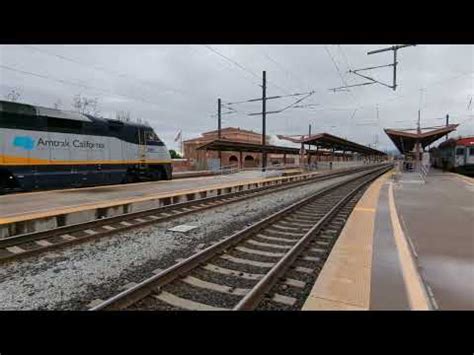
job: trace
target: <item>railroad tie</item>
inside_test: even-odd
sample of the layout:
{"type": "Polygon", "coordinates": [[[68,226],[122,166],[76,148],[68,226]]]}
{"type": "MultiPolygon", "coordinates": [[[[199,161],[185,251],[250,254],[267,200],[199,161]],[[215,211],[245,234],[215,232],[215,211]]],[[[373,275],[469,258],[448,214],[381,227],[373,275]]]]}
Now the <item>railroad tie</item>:
{"type": "Polygon", "coordinates": [[[248,239],[250,240],[246,240],[247,243],[263,247],[278,249],[283,249],[287,250],[291,248],[291,246],[285,245],[274,244],[266,243],[259,242],[252,239],[248,239]]]}
{"type": "Polygon", "coordinates": [[[279,294],[274,294],[272,301],[286,305],[291,306],[292,306],[296,303],[297,299],[293,297],[286,296],[279,294]]]}
{"type": "Polygon", "coordinates": [[[279,253],[263,251],[255,249],[253,249],[245,247],[237,246],[235,249],[242,252],[250,254],[263,256],[274,257],[283,257],[284,255],[284,253],[279,253]]]}
{"type": "Polygon", "coordinates": [[[192,286],[222,293],[240,296],[244,296],[251,290],[242,288],[235,288],[215,283],[202,280],[198,278],[192,276],[188,276],[180,280],[192,286]]]}
{"type": "Polygon", "coordinates": [[[54,244],[44,239],[40,240],[35,241],[36,244],[43,247],[47,247],[52,245],[54,244]]]}
{"type": "Polygon", "coordinates": [[[183,298],[174,295],[163,290],[160,294],[152,296],[163,302],[176,307],[188,310],[216,311],[221,310],[227,310],[229,309],[217,307],[193,301],[183,298]]]}
{"type": "Polygon", "coordinates": [[[222,254],[224,255],[220,255],[220,258],[230,261],[234,263],[247,265],[254,266],[258,267],[269,268],[273,267],[275,263],[269,262],[263,262],[251,260],[240,258],[234,257],[230,255],[226,254],[222,254]]]}
{"type": "Polygon", "coordinates": [[[238,277],[245,279],[252,280],[257,280],[261,279],[264,275],[265,274],[256,274],[243,272],[231,269],[225,268],[212,264],[207,264],[202,267],[202,268],[208,271],[209,271],[225,275],[233,276],[238,277]]]}

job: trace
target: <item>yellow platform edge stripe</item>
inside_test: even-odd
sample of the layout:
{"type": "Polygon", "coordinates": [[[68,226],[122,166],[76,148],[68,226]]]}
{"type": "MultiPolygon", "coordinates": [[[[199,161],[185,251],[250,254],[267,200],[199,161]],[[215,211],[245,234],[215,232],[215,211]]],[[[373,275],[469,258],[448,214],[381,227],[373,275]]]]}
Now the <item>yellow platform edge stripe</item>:
{"type": "Polygon", "coordinates": [[[374,181],[365,192],[356,205],[341,233],[303,306],[302,310],[369,310],[370,304],[373,243],[375,219],[375,213],[382,185],[393,175],[393,169],[374,181]]]}
{"type": "MultiPolygon", "coordinates": [[[[137,198],[137,197],[125,199],[115,199],[110,202],[97,204],[96,202],[58,209],[39,210],[28,212],[28,218],[25,218],[25,212],[21,215],[5,215],[0,218],[0,225],[13,223],[21,221],[28,221],[41,218],[53,217],[58,215],[84,211],[92,209],[113,207],[131,203],[136,203],[171,197],[183,196],[188,194],[227,188],[241,185],[256,184],[264,182],[269,182],[281,180],[292,179],[298,177],[302,180],[305,176],[310,177],[321,174],[318,172],[290,176],[286,176],[261,179],[257,179],[231,183],[214,185],[204,188],[181,190],[171,193],[167,192],[154,194],[144,197],[137,198]]],[[[43,193],[53,192],[56,190],[46,191],[43,193]]],[[[343,171],[343,169],[337,171],[343,171]]],[[[197,177],[198,179],[203,177],[197,177]]]]}

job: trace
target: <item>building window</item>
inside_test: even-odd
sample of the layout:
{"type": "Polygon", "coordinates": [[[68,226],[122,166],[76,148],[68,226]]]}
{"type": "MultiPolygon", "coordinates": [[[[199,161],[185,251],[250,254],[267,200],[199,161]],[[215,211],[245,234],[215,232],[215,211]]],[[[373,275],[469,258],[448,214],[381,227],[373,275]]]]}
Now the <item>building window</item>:
{"type": "Polygon", "coordinates": [[[235,156],[233,155],[229,157],[229,163],[232,164],[237,164],[238,162],[238,158],[235,156]]]}

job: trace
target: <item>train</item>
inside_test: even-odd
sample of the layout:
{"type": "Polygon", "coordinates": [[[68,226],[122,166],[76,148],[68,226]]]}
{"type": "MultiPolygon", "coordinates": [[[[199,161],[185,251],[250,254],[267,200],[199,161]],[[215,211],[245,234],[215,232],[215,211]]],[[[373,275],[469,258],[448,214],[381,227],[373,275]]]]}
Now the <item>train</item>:
{"type": "Polygon", "coordinates": [[[159,180],[172,180],[172,162],[168,148],[149,125],[112,119],[95,117],[87,114],[0,100],[0,192],[82,187],[159,180]]]}
{"type": "Polygon", "coordinates": [[[470,176],[474,176],[474,136],[472,137],[456,138],[452,138],[442,143],[436,148],[430,149],[431,157],[431,162],[433,167],[456,172],[470,176]]]}

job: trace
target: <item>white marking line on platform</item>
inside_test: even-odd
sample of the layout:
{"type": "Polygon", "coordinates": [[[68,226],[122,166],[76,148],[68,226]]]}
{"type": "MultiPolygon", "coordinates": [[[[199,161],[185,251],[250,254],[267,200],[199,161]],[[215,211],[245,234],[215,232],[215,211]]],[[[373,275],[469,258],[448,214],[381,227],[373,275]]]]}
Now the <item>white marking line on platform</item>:
{"type": "Polygon", "coordinates": [[[107,230],[112,230],[110,231],[115,230],[116,230],[116,228],[112,226],[107,225],[102,227],[107,230]]]}
{"type": "Polygon", "coordinates": [[[262,250],[253,249],[239,246],[235,248],[235,249],[242,252],[250,254],[257,255],[272,257],[283,257],[284,255],[284,253],[280,253],[261,251],[262,250]]]}
{"type": "Polygon", "coordinates": [[[247,273],[239,271],[221,267],[213,264],[207,264],[201,268],[203,268],[203,269],[214,272],[226,275],[238,277],[245,279],[253,280],[257,280],[261,279],[264,275],[263,274],[259,274],[247,273]]]}
{"type": "Polygon", "coordinates": [[[297,242],[297,240],[295,239],[291,239],[276,237],[267,236],[262,234],[257,234],[257,236],[256,237],[267,240],[285,242],[291,243],[293,244],[297,242]]]}
{"type": "Polygon", "coordinates": [[[165,291],[163,291],[158,295],[153,296],[157,299],[176,307],[188,310],[198,310],[209,311],[226,310],[228,309],[211,306],[201,303],[196,302],[176,296],[172,294],[165,291]]]}
{"type": "Polygon", "coordinates": [[[90,235],[93,235],[99,233],[93,230],[87,229],[89,230],[85,230],[84,232],[90,235]]]}
{"type": "Polygon", "coordinates": [[[119,223],[125,226],[130,226],[134,225],[130,223],[125,221],[123,221],[119,223]]]}
{"type": "Polygon", "coordinates": [[[25,252],[25,250],[17,246],[14,246],[10,247],[4,248],[8,251],[15,254],[19,254],[25,252]]]}
{"type": "Polygon", "coordinates": [[[411,309],[414,310],[430,310],[429,299],[421,277],[418,272],[416,264],[412,255],[405,235],[402,229],[395,206],[393,188],[393,183],[390,181],[389,190],[389,203],[390,215],[393,228],[394,236],[402,268],[402,274],[406,286],[411,309]]]}
{"type": "Polygon", "coordinates": [[[297,300],[296,299],[296,298],[286,296],[278,294],[275,294],[272,299],[272,301],[279,303],[280,303],[291,306],[295,304],[297,300]]]}
{"type": "Polygon", "coordinates": [[[46,240],[42,239],[43,240],[38,240],[34,242],[37,244],[37,245],[45,247],[53,245],[52,243],[46,240]]]}
{"type": "Polygon", "coordinates": [[[247,243],[263,247],[273,248],[278,249],[282,249],[287,250],[291,248],[291,246],[274,244],[264,243],[250,239],[246,241],[247,243]]]}
{"type": "Polygon", "coordinates": [[[60,237],[65,240],[68,240],[69,241],[77,239],[77,238],[71,235],[67,234],[63,235],[60,236],[60,237]]]}
{"type": "Polygon", "coordinates": [[[300,288],[304,288],[306,284],[306,283],[302,281],[289,278],[288,278],[283,282],[287,285],[294,287],[300,288]]]}
{"type": "Polygon", "coordinates": [[[186,276],[182,281],[192,286],[222,293],[234,295],[243,296],[247,294],[251,290],[240,288],[234,288],[227,286],[206,281],[200,279],[192,276],[186,276]]]}
{"type": "Polygon", "coordinates": [[[275,263],[266,262],[262,262],[245,259],[239,258],[234,257],[230,255],[225,254],[220,256],[220,258],[230,261],[235,263],[248,265],[252,266],[268,268],[272,267],[275,263]]]}

